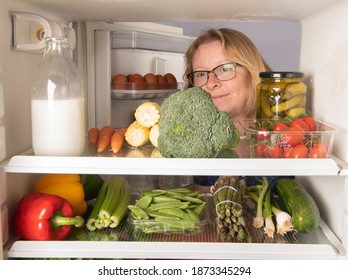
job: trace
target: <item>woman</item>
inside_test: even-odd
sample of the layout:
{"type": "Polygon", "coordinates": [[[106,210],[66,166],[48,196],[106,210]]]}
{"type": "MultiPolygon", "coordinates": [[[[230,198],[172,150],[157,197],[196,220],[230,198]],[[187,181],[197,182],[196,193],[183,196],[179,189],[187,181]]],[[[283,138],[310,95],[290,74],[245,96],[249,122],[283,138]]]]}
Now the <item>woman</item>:
{"type": "Polygon", "coordinates": [[[186,53],[186,66],[185,73],[186,81],[185,88],[199,86],[210,94],[215,105],[218,109],[229,113],[241,134],[242,130],[243,119],[256,117],[256,86],[259,82],[259,72],[268,71],[272,71],[260,54],[258,50],[251,40],[245,35],[238,31],[226,28],[219,29],[210,29],[202,33],[191,45],[186,53]]]}

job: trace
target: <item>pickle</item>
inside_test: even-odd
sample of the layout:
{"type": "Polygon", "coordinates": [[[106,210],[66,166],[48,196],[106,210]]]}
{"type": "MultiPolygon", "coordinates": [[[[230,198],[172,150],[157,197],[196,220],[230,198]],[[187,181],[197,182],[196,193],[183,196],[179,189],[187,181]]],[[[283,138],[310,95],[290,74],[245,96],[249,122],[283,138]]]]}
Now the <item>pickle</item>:
{"type": "Polygon", "coordinates": [[[304,107],[306,103],[306,96],[304,95],[296,95],[296,96],[292,98],[271,107],[272,112],[275,113],[283,112],[291,109],[295,107],[304,107]]]}
{"type": "Polygon", "coordinates": [[[305,108],[303,107],[296,107],[291,109],[286,112],[287,117],[294,119],[300,117],[300,116],[305,114],[305,108]]]}
{"type": "Polygon", "coordinates": [[[275,95],[281,95],[284,91],[288,83],[283,81],[284,82],[275,82],[270,84],[269,86],[268,95],[271,97],[275,95]]]}
{"type": "Polygon", "coordinates": [[[274,114],[271,109],[269,104],[267,95],[263,93],[262,91],[260,95],[261,113],[261,117],[264,118],[271,118],[275,115],[274,114]]]}
{"type": "Polygon", "coordinates": [[[307,88],[307,87],[304,83],[300,82],[296,83],[289,83],[286,87],[284,94],[281,97],[281,99],[285,101],[286,100],[294,97],[294,96],[302,94],[302,95],[306,94],[307,88]]]}

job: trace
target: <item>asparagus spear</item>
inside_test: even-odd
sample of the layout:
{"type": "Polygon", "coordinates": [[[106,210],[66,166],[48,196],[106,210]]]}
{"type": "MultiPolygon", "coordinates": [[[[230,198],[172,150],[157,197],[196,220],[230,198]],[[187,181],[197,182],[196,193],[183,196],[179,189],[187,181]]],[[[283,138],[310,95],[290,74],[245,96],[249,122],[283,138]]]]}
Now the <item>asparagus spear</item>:
{"type": "Polygon", "coordinates": [[[238,176],[220,176],[214,185],[213,189],[214,191],[214,203],[216,207],[216,224],[217,232],[221,241],[242,242],[252,242],[251,234],[246,226],[243,213],[245,185],[243,180],[239,180],[238,176]]]}

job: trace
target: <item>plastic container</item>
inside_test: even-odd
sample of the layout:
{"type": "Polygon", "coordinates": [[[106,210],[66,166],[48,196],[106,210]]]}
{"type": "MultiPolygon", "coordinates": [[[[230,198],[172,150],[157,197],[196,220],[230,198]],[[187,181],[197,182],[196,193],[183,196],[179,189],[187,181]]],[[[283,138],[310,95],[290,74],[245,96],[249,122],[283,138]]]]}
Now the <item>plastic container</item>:
{"type": "Polygon", "coordinates": [[[68,43],[67,38],[59,37],[50,37],[45,39],[46,43],[46,48],[36,76],[33,83],[31,97],[32,135],[32,141],[34,154],[40,156],[79,156],[83,154],[85,147],[85,95],[82,80],[75,65],[68,52],[68,43]]]}
{"type": "MultiPolygon", "coordinates": [[[[208,206],[208,195],[202,193],[202,198],[204,202],[204,208],[202,212],[201,212],[197,221],[186,219],[173,219],[169,218],[158,220],[154,217],[150,216],[146,219],[137,219],[133,218],[131,212],[128,218],[128,222],[133,226],[135,233],[156,234],[190,234],[202,232],[209,219],[208,206]]],[[[146,210],[149,211],[155,212],[158,210],[154,210],[150,207],[146,210]]],[[[187,210],[178,208],[174,210],[181,210],[184,212],[187,210]]],[[[161,190],[156,189],[160,192],[161,190]]]]}
{"type": "Polygon", "coordinates": [[[183,86],[183,83],[158,83],[154,84],[148,83],[142,83],[127,82],[123,83],[112,83],[112,90],[111,95],[113,99],[137,99],[160,98],[165,98],[169,96],[169,95],[173,93],[181,90],[183,86]]]}
{"type": "Polygon", "coordinates": [[[262,72],[259,74],[261,81],[257,86],[257,113],[256,117],[259,119],[281,119],[286,117],[295,118],[306,113],[306,103],[307,87],[303,82],[304,74],[300,72],[262,72]]]}
{"type": "Polygon", "coordinates": [[[280,122],[272,120],[247,120],[244,125],[244,130],[246,141],[248,145],[248,155],[252,158],[329,158],[331,155],[332,149],[334,142],[334,135],[339,132],[336,128],[320,121],[316,120],[316,131],[272,131],[275,125],[280,122]],[[298,145],[293,141],[299,141],[298,145]],[[268,130],[264,130],[265,127],[268,130]]]}

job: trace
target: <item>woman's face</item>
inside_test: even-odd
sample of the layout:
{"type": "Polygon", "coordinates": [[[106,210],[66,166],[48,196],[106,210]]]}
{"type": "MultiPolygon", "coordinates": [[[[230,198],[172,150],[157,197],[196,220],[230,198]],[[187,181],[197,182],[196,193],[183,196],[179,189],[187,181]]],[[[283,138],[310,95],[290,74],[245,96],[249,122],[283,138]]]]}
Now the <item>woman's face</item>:
{"type": "MultiPolygon", "coordinates": [[[[243,66],[237,66],[236,71],[236,75],[232,80],[222,81],[218,80],[213,73],[210,73],[207,84],[201,88],[210,94],[215,105],[219,110],[224,111],[230,114],[233,120],[242,120],[243,118],[244,109],[246,105],[248,97],[248,72],[243,66]]],[[[214,41],[212,42],[203,44],[199,46],[194,55],[192,61],[193,71],[209,71],[222,64],[232,61],[224,55],[220,41],[214,41]]]]}

